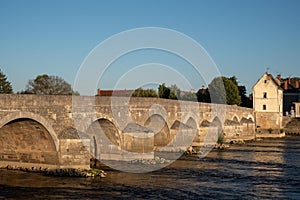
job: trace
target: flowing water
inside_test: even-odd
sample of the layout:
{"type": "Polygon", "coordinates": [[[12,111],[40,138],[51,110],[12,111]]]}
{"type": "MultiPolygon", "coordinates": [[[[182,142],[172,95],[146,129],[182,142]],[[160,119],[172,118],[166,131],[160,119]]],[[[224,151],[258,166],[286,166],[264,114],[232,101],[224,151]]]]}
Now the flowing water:
{"type": "Polygon", "coordinates": [[[198,159],[198,157],[186,157],[173,163],[167,167],[158,171],[144,174],[133,174],[115,171],[107,171],[107,178],[74,178],[48,177],[41,174],[27,173],[15,171],[0,170],[0,199],[12,198],[21,199],[116,199],[213,199],[300,199],[300,137],[287,137],[283,139],[266,139],[261,141],[251,142],[241,146],[235,145],[224,151],[213,151],[206,157],[202,159],[198,159]]]}

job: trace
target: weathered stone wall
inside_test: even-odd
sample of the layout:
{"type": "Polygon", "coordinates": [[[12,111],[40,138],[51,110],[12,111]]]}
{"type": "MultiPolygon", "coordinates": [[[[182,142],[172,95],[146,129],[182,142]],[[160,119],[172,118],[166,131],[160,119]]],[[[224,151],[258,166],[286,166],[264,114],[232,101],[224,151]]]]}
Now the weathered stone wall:
{"type": "Polygon", "coordinates": [[[53,166],[59,165],[59,158],[53,141],[50,135],[46,129],[40,124],[35,121],[31,120],[18,120],[10,122],[0,129],[0,161],[7,162],[28,163],[32,163],[53,166]]]}
{"type": "Polygon", "coordinates": [[[90,140],[88,139],[61,139],[60,142],[60,152],[59,150],[61,160],[60,163],[60,167],[63,168],[90,168],[90,151],[89,153],[90,140]]]}
{"type": "Polygon", "coordinates": [[[298,118],[292,118],[286,125],[284,130],[286,131],[284,132],[288,135],[300,135],[300,119],[298,118]]]}
{"type": "MultiPolygon", "coordinates": [[[[150,98],[131,98],[128,103],[126,98],[118,97],[113,100],[109,97],[84,97],[78,96],[77,98],[80,103],[76,104],[76,108],[72,108],[72,96],[56,95],[18,95],[0,94],[0,117],[5,116],[9,113],[22,112],[34,113],[47,121],[53,128],[56,133],[59,133],[67,127],[74,127],[74,118],[78,122],[82,118],[87,124],[82,123],[85,131],[94,121],[100,118],[107,119],[115,124],[117,128],[126,126],[128,122],[135,122],[143,126],[152,115],[157,114],[163,117],[170,128],[176,120],[186,123],[190,119],[194,119],[199,129],[199,125],[204,120],[212,121],[217,116],[223,123],[226,118],[231,120],[236,116],[240,121],[243,117],[254,119],[252,109],[235,106],[190,102],[184,102],[173,100],[150,98]],[[221,116],[223,114],[226,116],[221,116]]],[[[4,126],[0,119],[0,126],[4,126]]]]}
{"type": "MultiPolygon", "coordinates": [[[[113,157],[118,155],[112,155],[111,152],[119,153],[122,148],[134,152],[142,150],[144,140],[126,136],[124,130],[128,123],[134,123],[144,127],[154,128],[160,127],[157,123],[162,124],[161,128],[155,136],[153,142],[158,148],[165,145],[174,138],[174,130],[170,130],[177,121],[188,126],[203,137],[205,130],[201,125],[204,121],[213,122],[224,123],[226,119],[231,120],[235,120],[240,123],[244,119],[250,119],[254,120],[252,109],[235,106],[202,103],[151,98],[121,98],[75,96],[72,102],[72,96],[57,95],[22,95],[0,94],[0,137],[4,131],[3,127],[12,121],[19,119],[30,119],[41,125],[48,133],[48,141],[53,140],[55,152],[58,152],[59,166],[63,167],[72,166],[85,166],[89,161],[89,157],[83,146],[79,141],[73,140],[64,140],[69,138],[59,138],[58,136],[63,134],[67,137],[68,131],[73,129],[86,134],[91,127],[93,123],[103,120],[107,122],[100,125],[102,129],[116,147],[105,148],[107,158],[113,157]]],[[[233,134],[234,136],[237,129],[241,138],[245,131],[249,134],[254,134],[254,130],[255,126],[249,125],[245,128],[243,123],[237,128],[227,128],[228,135],[233,134]]],[[[98,154],[101,153],[99,142],[104,138],[92,138],[97,134],[88,134],[91,140],[91,147],[87,146],[93,155],[96,151],[94,146],[96,145],[98,149],[98,154]]],[[[36,129],[32,129],[36,135],[39,133],[36,129]]],[[[145,145],[147,152],[150,147],[145,145]]],[[[41,149],[42,152],[46,152],[46,149],[41,149]]],[[[27,136],[30,131],[26,130],[27,136]]]]}
{"type": "Polygon", "coordinates": [[[281,119],[282,121],[282,115],[281,113],[267,112],[258,112],[260,113],[256,113],[256,124],[259,130],[260,129],[280,129],[282,128],[282,124],[281,119]]]}
{"type": "MultiPolygon", "coordinates": [[[[20,113],[18,112],[31,113],[35,114],[40,117],[38,117],[37,121],[47,121],[51,126],[54,130],[57,133],[61,132],[65,127],[72,126],[74,125],[72,116],[70,116],[72,103],[72,97],[67,95],[58,95],[60,96],[52,95],[20,95],[0,94],[0,115],[4,116],[10,113],[20,113]]],[[[5,125],[0,122],[0,126],[5,125]]]]}

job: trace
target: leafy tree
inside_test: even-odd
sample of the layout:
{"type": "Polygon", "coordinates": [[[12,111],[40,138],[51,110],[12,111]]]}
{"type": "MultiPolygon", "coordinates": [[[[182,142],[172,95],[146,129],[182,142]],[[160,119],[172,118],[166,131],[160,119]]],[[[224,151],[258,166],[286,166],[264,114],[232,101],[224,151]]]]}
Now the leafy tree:
{"type": "Polygon", "coordinates": [[[231,80],[237,87],[238,85],[238,81],[236,77],[237,76],[233,76],[228,79],[231,80]]]}
{"type": "Polygon", "coordinates": [[[240,106],[245,107],[247,107],[252,108],[253,106],[252,100],[249,95],[248,97],[246,94],[246,87],[244,86],[238,86],[239,94],[241,98],[241,102],[240,106]]]}
{"type": "Polygon", "coordinates": [[[202,88],[198,90],[196,94],[198,102],[203,102],[210,103],[211,101],[210,97],[209,90],[203,86],[202,87],[202,88]]]}
{"type": "Polygon", "coordinates": [[[74,92],[72,89],[70,84],[68,83],[63,79],[57,76],[50,76],[45,74],[43,75],[39,75],[33,80],[29,80],[27,86],[25,93],[36,94],[55,95],[67,95],[78,94],[78,92],[74,92]]]}
{"type": "Polygon", "coordinates": [[[145,89],[140,88],[136,89],[132,94],[132,97],[158,97],[158,96],[157,92],[153,89],[145,89]]]}
{"type": "Polygon", "coordinates": [[[6,94],[13,93],[13,90],[11,84],[7,79],[6,75],[0,70],[0,94],[6,94]]]}
{"type": "Polygon", "coordinates": [[[197,95],[195,93],[189,92],[187,93],[185,93],[184,96],[183,94],[181,98],[182,100],[191,101],[197,101],[197,95]]]}
{"type": "Polygon", "coordinates": [[[167,87],[166,86],[164,82],[162,85],[159,85],[158,90],[159,97],[162,98],[168,99],[170,95],[171,90],[167,87]]]}
{"type": "Polygon", "coordinates": [[[238,87],[239,95],[241,98],[241,102],[240,106],[252,108],[250,107],[253,107],[252,99],[249,98],[251,97],[246,95],[247,91],[246,92],[246,87],[242,85],[239,85],[236,77],[235,76],[228,78],[238,87]]]}
{"type": "Polygon", "coordinates": [[[253,108],[253,94],[251,94],[253,93],[249,94],[248,99],[245,104],[245,107],[253,108]]]}
{"type": "Polygon", "coordinates": [[[237,86],[234,82],[234,81],[228,78],[224,77],[218,77],[214,79],[213,79],[211,83],[209,85],[209,92],[213,103],[226,103],[230,105],[235,105],[233,104],[240,105],[241,103],[241,98],[239,95],[238,87],[237,86]]]}
{"type": "Polygon", "coordinates": [[[180,97],[180,90],[175,83],[174,85],[172,85],[169,87],[170,91],[169,97],[167,98],[172,99],[179,99],[180,97]]]}

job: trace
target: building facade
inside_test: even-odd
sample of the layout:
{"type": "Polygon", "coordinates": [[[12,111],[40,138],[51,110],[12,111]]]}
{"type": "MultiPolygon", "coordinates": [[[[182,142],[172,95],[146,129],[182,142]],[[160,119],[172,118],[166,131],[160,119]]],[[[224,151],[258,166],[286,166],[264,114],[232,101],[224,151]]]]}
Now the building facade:
{"type": "Polygon", "coordinates": [[[300,102],[294,102],[294,105],[295,113],[294,113],[296,118],[300,118],[300,102]]]}
{"type": "Polygon", "coordinates": [[[282,129],[283,109],[283,90],[280,86],[282,82],[277,78],[272,78],[274,77],[266,72],[258,81],[253,88],[253,107],[256,120],[256,125],[257,129],[282,129]]]}
{"type": "Polygon", "coordinates": [[[299,102],[300,100],[300,94],[299,79],[297,78],[289,78],[291,77],[284,79],[281,80],[281,86],[283,89],[283,114],[286,116],[290,116],[295,117],[294,114],[296,111],[295,105],[294,102],[299,102]]]}

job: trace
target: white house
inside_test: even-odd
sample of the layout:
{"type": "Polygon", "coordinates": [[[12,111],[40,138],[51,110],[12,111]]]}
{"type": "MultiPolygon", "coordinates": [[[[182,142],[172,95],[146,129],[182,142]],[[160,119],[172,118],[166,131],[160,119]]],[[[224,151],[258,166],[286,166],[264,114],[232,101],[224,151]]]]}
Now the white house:
{"type": "Polygon", "coordinates": [[[282,129],[283,107],[283,90],[280,86],[280,80],[279,80],[266,72],[258,81],[253,87],[253,107],[255,115],[256,125],[258,129],[282,129]]]}

